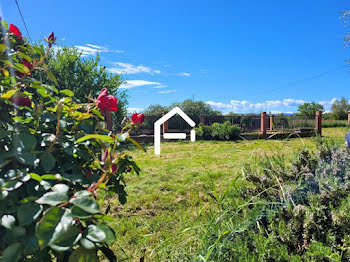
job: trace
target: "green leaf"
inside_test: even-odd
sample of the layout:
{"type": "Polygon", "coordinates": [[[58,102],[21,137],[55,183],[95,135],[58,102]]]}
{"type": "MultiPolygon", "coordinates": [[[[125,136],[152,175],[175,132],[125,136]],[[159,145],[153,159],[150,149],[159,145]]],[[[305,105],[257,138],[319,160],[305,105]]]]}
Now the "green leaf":
{"type": "Polygon", "coordinates": [[[22,254],[22,248],[23,248],[21,243],[15,243],[7,247],[4,251],[2,255],[2,262],[14,262],[19,261],[20,258],[22,254]]]}
{"type": "Polygon", "coordinates": [[[44,180],[61,180],[61,176],[59,174],[55,175],[51,174],[46,174],[44,175],[43,175],[40,177],[44,180]]]}
{"type": "Polygon", "coordinates": [[[140,149],[145,152],[146,152],[146,150],[140,143],[129,137],[126,139],[131,142],[140,149]]]}
{"type": "Polygon", "coordinates": [[[10,215],[4,215],[2,217],[1,216],[0,225],[8,229],[10,229],[14,228],[16,220],[14,216],[10,215]]]}
{"type": "Polygon", "coordinates": [[[92,198],[84,197],[80,197],[78,198],[74,198],[69,202],[71,203],[76,206],[77,206],[87,212],[94,214],[96,214],[100,212],[98,203],[92,198]]]}
{"type": "Polygon", "coordinates": [[[91,109],[91,113],[92,112],[102,120],[104,120],[104,118],[99,110],[95,109],[91,109]]]}
{"type": "Polygon", "coordinates": [[[74,194],[75,197],[84,197],[91,196],[92,194],[91,192],[86,190],[81,190],[83,191],[79,191],[74,194]]]}
{"type": "Polygon", "coordinates": [[[58,85],[58,83],[56,78],[53,73],[52,73],[48,71],[46,72],[48,76],[53,82],[57,87],[58,85]]]}
{"type": "Polygon", "coordinates": [[[4,44],[0,44],[0,52],[2,52],[6,49],[10,49],[9,48],[8,46],[4,44]]]}
{"type": "Polygon", "coordinates": [[[63,89],[65,90],[62,90],[59,92],[65,95],[70,97],[74,96],[74,92],[68,89],[63,89]]]}
{"type": "Polygon", "coordinates": [[[55,157],[50,153],[44,153],[40,158],[40,163],[42,167],[43,167],[46,172],[50,171],[55,165],[56,161],[55,157]]]}
{"type": "Polygon", "coordinates": [[[106,135],[92,134],[88,134],[90,135],[86,135],[80,138],[75,142],[78,143],[91,139],[98,139],[108,143],[114,143],[114,139],[111,137],[106,135]]]}
{"type": "Polygon", "coordinates": [[[65,184],[57,184],[52,187],[52,191],[59,193],[62,193],[67,194],[69,190],[69,187],[65,184]]]}
{"type": "Polygon", "coordinates": [[[53,206],[55,206],[64,202],[68,201],[68,197],[65,193],[51,192],[47,192],[49,193],[45,193],[42,197],[37,200],[36,199],[36,203],[41,204],[45,204],[53,206]]]}
{"type": "Polygon", "coordinates": [[[1,139],[9,135],[10,133],[10,132],[3,129],[0,129],[0,139],[1,139]]]}
{"type": "Polygon", "coordinates": [[[105,232],[102,229],[95,225],[92,224],[88,226],[86,238],[90,240],[91,241],[101,243],[105,242],[107,237],[105,232]]]}
{"type": "Polygon", "coordinates": [[[37,158],[35,154],[29,153],[23,152],[25,153],[21,153],[16,156],[17,160],[21,163],[27,165],[35,166],[34,165],[34,163],[37,158]]]}
{"type": "Polygon", "coordinates": [[[23,124],[30,123],[33,119],[29,117],[28,118],[20,117],[22,116],[18,116],[11,118],[17,123],[21,123],[23,124]]]}
{"type": "Polygon", "coordinates": [[[87,219],[91,217],[92,216],[91,214],[76,206],[73,206],[71,209],[72,216],[75,218],[83,219],[87,219]]]}
{"type": "Polygon", "coordinates": [[[128,134],[130,133],[125,133],[121,134],[117,134],[117,139],[122,142],[123,142],[127,139],[128,139],[130,135],[128,134]]]}
{"type": "Polygon", "coordinates": [[[81,246],[85,248],[86,249],[94,249],[96,248],[96,244],[93,242],[85,238],[81,238],[80,241],[81,246]]]}
{"type": "Polygon", "coordinates": [[[38,87],[37,92],[40,96],[44,97],[44,98],[49,96],[48,91],[43,88],[39,88],[38,87]]]}
{"type": "Polygon", "coordinates": [[[40,215],[43,209],[43,207],[33,202],[27,202],[22,204],[21,204],[17,210],[17,215],[19,222],[20,226],[27,225],[31,223],[37,219],[40,215]]]}
{"type": "Polygon", "coordinates": [[[29,68],[24,65],[19,63],[15,63],[13,66],[16,70],[22,73],[27,74],[30,72],[29,68]]]}
{"type": "Polygon", "coordinates": [[[40,175],[34,173],[30,173],[30,175],[31,179],[35,180],[39,182],[43,181],[42,180],[42,177],[41,179],[40,175]]]}
{"type": "Polygon", "coordinates": [[[30,151],[35,149],[37,143],[37,139],[32,135],[25,133],[18,133],[13,135],[13,145],[15,149],[19,149],[17,148],[19,147],[27,151],[30,151]]]}
{"type": "Polygon", "coordinates": [[[42,248],[46,247],[49,243],[55,231],[56,225],[60,222],[61,218],[61,217],[64,213],[63,209],[57,207],[53,207],[47,211],[41,220],[37,223],[36,230],[36,235],[38,238],[39,242],[39,246],[42,248]]]}
{"type": "Polygon", "coordinates": [[[108,226],[102,223],[98,223],[96,224],[98,228],[104,232],[106,236],[105,242],[109,245],[111,245],[115,240],[116,239],[114,231],[108,226]]]}
{"type": "Polygon", "coordinates": [[[80,247],[73,251],[69,258],[68,262],[97,262],[97,251],[93,249],[86,249],[82,247],[80,247]]]}
{"type": "Polygon", "coordinates": [[[73,218],[71,212],[67,209],[61,218],[60,222],[57,225],[54,233],[49,243],[50,247],[57,251],[65,251],[71,249],[80,239],[81,238],[80,229],[76,224],[74,224],[73,218]]]}
{"type": "Polygon", "coordinates": [[[3,97],[1,98],[7,99],[11,98],[16,92],[16,90],[10,90],[0,96],[3,97]]]}
{"type": "Polygon", "coordinates": [[[17,52],[18,56],[25,59],[30,63],[32,63],[32,58],[29,56],[21,52],[17,52]]]}
{"type": "Polygon", "coordinates": [[[16,242],[21,241],[26,234],[26,229],[23,227],[15,227],[10,230],[8,230],[3,238],[7,243],[12,243],[16,242]]]}

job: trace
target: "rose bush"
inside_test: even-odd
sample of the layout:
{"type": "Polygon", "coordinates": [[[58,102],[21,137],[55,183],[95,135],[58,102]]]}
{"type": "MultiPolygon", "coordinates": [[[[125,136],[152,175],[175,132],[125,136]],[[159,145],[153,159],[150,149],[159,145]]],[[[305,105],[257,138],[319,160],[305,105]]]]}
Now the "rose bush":
{"type": "Polygon", "coordinates": [[[47,39],[49,46],[45,53],[42,48],[30,45],[22,36],[18,28],[11,24],[9,29],[6,22],[2,21],[0,35],[0,219],[0,253],[1,261],[96,261],[99,250],[111,261],[116,261],[115,256],[108,246],[115,240],[115,232],[105,223],[114,218],[107,216],[109,207],[102,211],[103,201],[100,190],[112,195],[116,194],[123,205],[126,201],[124,176],[129,173],[139,173],[139,168],[130,155],[122,150],[120,144],[130,141],[143,150],[141,145],[131,139],[126,129],[120,134],[113,134],[104,128],[104,120],[103,113],[107,110],[117,110],[117,99],[103,90],[96,100],[90,97],[91,103],[80,104],[74,101],[74,93],[67,89],[58,91],[55,76],[46,70],[46,66],[43,62],[56,38],[53,33],[47,39]],[[31,77],[34,69],[48,75],[54,85],[47,85],[31,77]]]}

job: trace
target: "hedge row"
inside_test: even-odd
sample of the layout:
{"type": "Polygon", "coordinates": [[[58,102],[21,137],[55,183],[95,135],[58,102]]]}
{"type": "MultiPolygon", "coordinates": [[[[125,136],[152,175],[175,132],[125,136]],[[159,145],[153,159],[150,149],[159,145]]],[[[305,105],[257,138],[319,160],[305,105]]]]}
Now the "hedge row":
{"type": "Polygon", "coordinates": [[[199,139],[208,140],[222,140],[226,141],[231,140],[238,140],[240,137],[241,131],[240,127],[236,125],[232,125],[229,121],[227,121],[222,124],[218,123],[215,123],[210,126],[200,124],[198,128],[196,128],[196,134],[199,139]]]}

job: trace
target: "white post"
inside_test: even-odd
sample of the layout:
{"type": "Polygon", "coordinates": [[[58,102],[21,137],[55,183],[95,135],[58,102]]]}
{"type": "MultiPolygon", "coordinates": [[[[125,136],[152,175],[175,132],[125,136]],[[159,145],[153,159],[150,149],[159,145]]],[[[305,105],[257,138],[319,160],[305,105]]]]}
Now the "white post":
{"type": "Polygon", "coordinates": [[[160,125],[155,123],[154,126],[154,150],[156,151],[154,151],[156,155],[160,155],[160,141],[161,137],[160,130],[160,125]]]}
{"type": "Polygon", "coordinates": [[[191,142],[195,142],[196,136],[195,135],[195,131],[193,128],[190,132],[190,138],[191,142]]]}

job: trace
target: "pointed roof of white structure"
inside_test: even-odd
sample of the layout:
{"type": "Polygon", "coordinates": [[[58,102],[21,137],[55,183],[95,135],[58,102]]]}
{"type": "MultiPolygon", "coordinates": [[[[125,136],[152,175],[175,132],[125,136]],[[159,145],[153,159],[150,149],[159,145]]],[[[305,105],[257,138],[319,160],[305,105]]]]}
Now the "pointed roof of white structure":
{"type": "Polygon", "coordinates": [[[176,114],[179,114],[191,127],[195,127],[195,122],[186,115],[179,107],[175,107],[170,111],[155,122],[154,125],[159,125],[159,126],[168,120],[176,114]]]}

